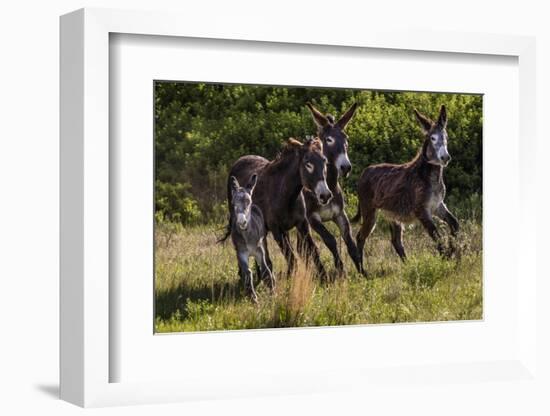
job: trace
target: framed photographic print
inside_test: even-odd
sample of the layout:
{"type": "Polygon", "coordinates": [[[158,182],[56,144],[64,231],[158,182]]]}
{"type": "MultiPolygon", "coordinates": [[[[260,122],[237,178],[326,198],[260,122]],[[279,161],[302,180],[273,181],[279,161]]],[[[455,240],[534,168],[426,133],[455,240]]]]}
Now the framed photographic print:
{"type": "Polygon", "coordinates": [[[155,127],[155,332],[176,332],[456,320],[482,320],[482,94],[408,92],[165,81],[154,81],[155,127]],[[442,219],[449,227],[447,235],[437,229],[434,217],[442,219]],[[252,272],[249,257],[258,264],[257,274],[252,272]],[[384,212],[375,231],[377,210],[384,212]],[[404,233],[407,237],[409,258],[404,250],[404,233]],[[422,107],[429,117],[414,109],[422,107]],[[456,174],[452,174],[451,153],[456,174]]]}
{"type": "Polygon", "coordinates": [[[435,383],[529,382],[535,383],[536,316],[533,217],[525,214],[533,185],[527,172],[530,162],[526,144],[534,143],[534,39],[509,36],[377,32],[345,30],[329,38],[323,32],[294,29],[283,32],[270,25],[236,36],[225,23],[206,29],[199,21],[182,26],[178,15],[86,9],[61,17],[61,394],[64,399],[83,406],[144,403],[266,395],[372,390],[384,395],[388,385],[403,392],[414,383],[429,391],[435,383]],[[513,216],[522,226],[506,231],[514,237],[503,239],[501,224],[513,216]]]}

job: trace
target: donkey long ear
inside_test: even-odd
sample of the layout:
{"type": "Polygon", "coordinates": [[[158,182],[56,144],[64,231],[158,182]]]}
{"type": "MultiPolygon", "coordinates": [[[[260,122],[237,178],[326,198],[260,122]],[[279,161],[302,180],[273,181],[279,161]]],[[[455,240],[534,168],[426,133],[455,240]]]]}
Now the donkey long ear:
{"type": "Polygon", "coordinates": [[[257,174],[253,174],[245,187],[246,191],[251,195],[257,183],[257,174]]]}
{"type": "Polygon", "coordinates": [[[423,115],[415,108],[414,111],[417,119],[420,124],[422,129],[424,133],[428,133],[431,129],[433,125],[433,122],[427,117],[423,115]]]}
{"type": "Polygon", "coordinates": [[[355,112],[357,108],[357,104],[356,102],[352,104],[352,105],[341,118],[337,121],[336,125],[342,130],[344,130],[353,117],[355,112]]]}
{"type": "Polygon", "coordinates": [[[442,105],[440,109],[440,111],[437,123],[441,128],[445,128],[447,125],[447,113],[445,105],[442,105]]]}
{"type": "Polygon", "coordinates": [[[236,191],[240,186],[238,181],[235,176],[231,176],[230,179],[230,183],[231,191],[232,193],[236,191]]]}
{"type": "Polygon", "coordinates": [[[322,128],[329,124],[329,120],[320,112],[309,102],[307,102],[306,105],[310,111],[314,120],[316,124],[319,128],[322,128]]]}

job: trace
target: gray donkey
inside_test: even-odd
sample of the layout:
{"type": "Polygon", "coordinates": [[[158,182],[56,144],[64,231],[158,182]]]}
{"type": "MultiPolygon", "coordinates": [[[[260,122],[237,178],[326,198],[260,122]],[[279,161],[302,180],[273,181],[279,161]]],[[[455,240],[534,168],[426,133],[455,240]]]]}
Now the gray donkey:
{"type": "Polygon", "coordinates": [[[239,273],[244,282],[245,288],[253,302],[257,303],[258,299],[254,286],[252,273],[249,267],[249,257],[254,256],[260,268],[261,277],[265,277],[272,291],[275,284],[273,275],[266,261],[266,254],[264,248],[264,240],[266,237],[266,229],[263,215],[259,207],[252,203],[252,194],[257,182],[257,175],[253,174],[248,183],[242,188],[237,179],[232,175],[230,179],[231,191],[231,208],[233,211],[235,220],[231,223],[231,238],[237,253],[239,273]]]}

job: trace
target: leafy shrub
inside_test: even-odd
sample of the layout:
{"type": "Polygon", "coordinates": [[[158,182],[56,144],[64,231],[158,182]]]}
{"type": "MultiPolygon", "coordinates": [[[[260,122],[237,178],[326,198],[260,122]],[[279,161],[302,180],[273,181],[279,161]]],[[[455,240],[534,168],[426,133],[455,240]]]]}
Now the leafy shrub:
{"type": "Polygon", "coordinates": [[[185,224],[192,224],[197,222],[201,216],[197,201],[187,192],[189,187],[182,183],[163,183],[156,180],[156,195],[155,199],[157,218],[185,224]]]}
{"type": "MultiPolygon", "coordinates": [[[[348,197],[348,204],[353,213],[356,208],[351,197],[356,194],[356,183],[363,169],[371,164],[384,162],[402,163],[411,159],[417,152],[423,139],[413,113],[413,107],[431,117],[436,117],[441,104],[446,104],[449,116],[449,151],[453,158],[445,173],[448,194],[453,197],[448,206],[454,211],[454,205],[475,195],[482,195],[482,95],[403,92],[365,91],[345,89],[303,88],[164,82],[156,82],[155,87],[155,108],[156,206],[168,219],[186,224],[195,222],[206,223],[220,220],[218,209],[226,199],[227,174],[231,165],[242,155],[255,154],[271,159],[275,157],[285,139],[289,137],[303,138],[316,133],[316,128],[304,103],[311,101],[322,111],[338,116],[354,102],[358,102],[359,106],[355,116],[347,128],[349,139],[349,155],[354,167],[349,178],[341,182],[348,197]]],[[[480,210],[473,204],[463,212],[480,218],[480,210]]]]}
{"type": "Polygon", "coordinates": [[[482,196],[476,192],[469,195],[465,195],[461,197],[457,192],[447,197],[447,205],[452,207],[454,214],[460,218],[473,220],[477,222],[482,222],[482,196]]]}

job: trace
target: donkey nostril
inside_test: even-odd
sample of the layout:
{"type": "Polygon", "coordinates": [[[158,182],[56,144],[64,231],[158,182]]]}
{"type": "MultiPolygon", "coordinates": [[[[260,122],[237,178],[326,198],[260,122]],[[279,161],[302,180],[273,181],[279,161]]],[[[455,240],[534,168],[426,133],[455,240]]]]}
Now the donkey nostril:
{"type": "Polygon", "coordinates": [[[351,169],[351,165],[342,165],[340,168],[343,174],[344,173],[348,173],[351,169]]]}
{"type": "Polygon", "coordinates": [[[332,193],[328,192],[330,193],[323,194],[322,197],[322,201],[323,203],[327,203],[332,197],[333,196],[332,193]]]}

